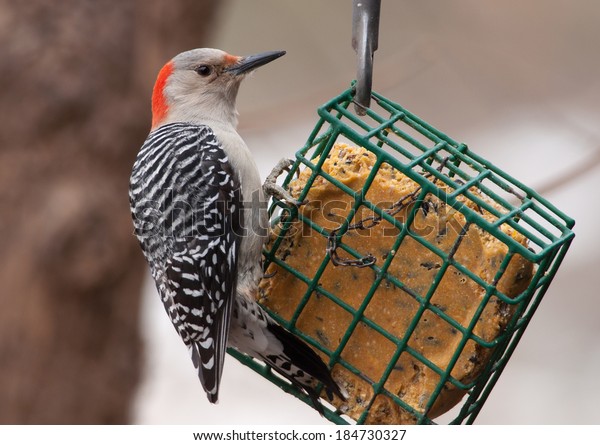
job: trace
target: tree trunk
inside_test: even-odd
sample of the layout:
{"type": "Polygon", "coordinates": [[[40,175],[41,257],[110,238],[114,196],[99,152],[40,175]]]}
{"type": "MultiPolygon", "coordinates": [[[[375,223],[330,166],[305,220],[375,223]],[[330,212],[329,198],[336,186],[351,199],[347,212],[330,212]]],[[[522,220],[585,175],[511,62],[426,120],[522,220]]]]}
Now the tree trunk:
{"type": "Polygon", "coordinates": [[[43,0],[16,1],[0,0],[0,70],[2,130],[0,134],[0,352],[0,423],[127,423],[142,364],[139,324],[140,292],[146,266],[133,234],[128,203],[128,178],[136,154],[150,127],[150,98],[152,83],[161,65],[178,52],[203,45],[219,2],[195,0],[68,1],[54,2],[43,0]]]}

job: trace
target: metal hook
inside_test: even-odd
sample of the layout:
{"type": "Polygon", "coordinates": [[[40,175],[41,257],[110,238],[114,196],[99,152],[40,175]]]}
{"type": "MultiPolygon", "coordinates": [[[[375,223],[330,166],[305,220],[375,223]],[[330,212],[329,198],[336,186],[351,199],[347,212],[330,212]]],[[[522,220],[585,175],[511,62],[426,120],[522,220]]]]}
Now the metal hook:
{"type": "Polygon", "coordinates": [[[381,0],[354,0],[353,11],[352,46],[357,54],[357,80],[355,88],[355,112],[360,115],[365,115],[370,103],[372,84],[373,62],[373,55],[378,46],[378,40],[380,9],[381,0]]]}

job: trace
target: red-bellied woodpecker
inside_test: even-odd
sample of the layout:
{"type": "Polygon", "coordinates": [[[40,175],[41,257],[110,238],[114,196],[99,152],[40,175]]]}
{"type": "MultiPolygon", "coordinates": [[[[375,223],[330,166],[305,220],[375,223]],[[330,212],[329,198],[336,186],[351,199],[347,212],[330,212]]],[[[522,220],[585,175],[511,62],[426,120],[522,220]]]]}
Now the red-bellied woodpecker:
{"type": "MultiPolygon", "coordinates": [[[[241,80],[252,70],[282,56],[285,52],[268,52],[246,57],[237,57],[215,49],[195,49],[177,55],[161,69],[154,88],[152,100],[152,128],[135,161],[130,181],[130,202],[135,231],[168,315],[191,354],[194,365],[210,402],[217,402],[226,348],[230,346],[265,362],[309,395],[318,408],[318,397],[313,387],[316,381],[322,382],[327,392],[343,396],[324,363],[313,350],[274,321],[254,300],[262,274],[261,249],[266,239],[268,223],[267,202],[256,164],[248,148],[236,131],[237,117],[235,102],[241,80]]],[[[267,190],[285,192],[271,183],[267,190]]]]}

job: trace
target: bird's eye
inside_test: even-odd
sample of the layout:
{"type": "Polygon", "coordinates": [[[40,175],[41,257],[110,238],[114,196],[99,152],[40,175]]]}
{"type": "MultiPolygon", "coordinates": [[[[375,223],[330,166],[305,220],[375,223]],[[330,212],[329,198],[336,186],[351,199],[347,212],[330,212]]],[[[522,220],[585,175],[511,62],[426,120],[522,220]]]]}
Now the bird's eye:
{"type": "Polygon", "coordinates": [[[212,73],[212,69],[211,66],[205,65],[200,65],[200,66],[196,68],[196,72],[201,76],[205,77],[210,75],[212,73]]]}

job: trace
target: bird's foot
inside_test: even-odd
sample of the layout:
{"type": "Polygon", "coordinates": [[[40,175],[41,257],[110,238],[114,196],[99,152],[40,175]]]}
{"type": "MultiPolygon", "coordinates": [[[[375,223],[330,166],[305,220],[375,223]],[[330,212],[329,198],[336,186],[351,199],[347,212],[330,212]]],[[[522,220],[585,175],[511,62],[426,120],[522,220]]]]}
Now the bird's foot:
{"type": "Polygon", "coordinates": [[[276,183],[278,177],[285,171],[289,171],[289,168],[293,165],[294,161],[286,158],[280,160],[267,177],[263,185],[263,190],[267,196],[271,196],[281,201],[284,201],[297,207],[298,207],[306,203],[306,201],[300,201],[296,199],[286,190],[283,187],[276,183]]]}

